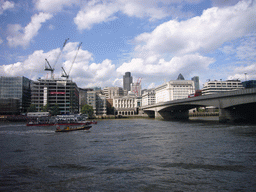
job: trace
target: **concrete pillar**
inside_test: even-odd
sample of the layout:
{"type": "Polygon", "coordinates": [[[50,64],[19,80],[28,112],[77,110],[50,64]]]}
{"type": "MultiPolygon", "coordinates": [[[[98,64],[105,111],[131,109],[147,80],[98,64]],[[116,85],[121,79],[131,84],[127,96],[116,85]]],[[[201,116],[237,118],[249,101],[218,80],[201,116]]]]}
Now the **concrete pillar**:
{"type": "Polygon", "coordinates": [[[189,118],[189,111],[187,110],[174,110],[170,111],[158,111],[160,112],[155,111],[155,118],[167,120],[188,120],[189,118]]]}
{"type": "Polygon", "coordinates": [[[254,105],[250,104],[252,105],[239,106],[221,109],[219,109],[219,122],[224,123],[229,123],[250,122],[255,123],[256,121],[255,105],[254,105]]]}

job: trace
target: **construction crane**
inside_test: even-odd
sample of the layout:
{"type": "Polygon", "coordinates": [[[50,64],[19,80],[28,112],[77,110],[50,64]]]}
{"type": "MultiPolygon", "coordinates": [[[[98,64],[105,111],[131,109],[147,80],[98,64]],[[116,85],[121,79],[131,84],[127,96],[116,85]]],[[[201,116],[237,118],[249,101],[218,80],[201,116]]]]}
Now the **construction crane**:
{"type": "Polygon", "coordinates": [[[78,47],[76,54],[71,65],[69,72],[67,74],[63,67],[61,67],[63,71],[63,73],[61,77],[66,77],[64,78],[68,79],[72,68],[76,58],[79,50],[82,44],[82,42],[81,42],[78,47]]]}
{"type": "Polygon", "coordinates": [[[134,92],[136,96],[139,96],[138,90],[139,91],[138,89],[141,83],[142,78],[138,78],[137,81],[137,82],[135,86],[135,88],[133,92],[134,92]]]}
{"type": "Polygon", "coordinates": [[[51,77],[53,80],[53,74],[55,69],[54,68],[57,63],[58,60],[66,44],[69,39],[70,38],[66,39],[62,47],[60,52],[57,57],[53,66],[53,68],[50,64],[49,61],[45,58],[46,63],[45,64],[45,69],[43,70],[47,71],[51,71],[51,77]]]}

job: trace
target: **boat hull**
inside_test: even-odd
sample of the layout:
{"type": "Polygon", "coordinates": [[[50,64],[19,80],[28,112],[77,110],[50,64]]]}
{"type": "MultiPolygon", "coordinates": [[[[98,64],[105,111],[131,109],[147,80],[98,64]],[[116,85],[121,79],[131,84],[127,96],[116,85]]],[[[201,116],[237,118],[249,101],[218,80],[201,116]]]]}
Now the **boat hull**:
{"type": "Polygon", "coordinates": [[[75,128],[65,129],[59,129],[54,132],[68,132],[82,130],[89,130],[92,126],[87,125],[85,126],[75,128]]]}
{"type": "MultiPolygon", "coordinates": [[[[36,124],[31,123],[33,124],[28,123],[25,125],[30,126],[53,126],[57,124],[55,123],[47,123],[43,124],[45,123],[40,124],[34,123],[36,124]]],[[[82,125],[87,124],[87,123],[81,122],[83,123],[58,123],[58,125],[82,125]]],[[[89,124],[91,123],[88,123],[88,125],[89,124]]]]}

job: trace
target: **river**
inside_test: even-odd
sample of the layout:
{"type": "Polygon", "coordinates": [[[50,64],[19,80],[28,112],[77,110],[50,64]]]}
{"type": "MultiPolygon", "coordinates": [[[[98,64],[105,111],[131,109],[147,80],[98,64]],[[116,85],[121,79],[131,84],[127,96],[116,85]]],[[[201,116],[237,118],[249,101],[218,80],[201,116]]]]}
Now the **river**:
{"type": "Polygon", "coordinates": [[[204,122],[198,121],[178,122],[147,119],[132,119],[130,120],[101,120],[88,131],[77,131],[65,133],[54,133],[54,127],[28,127],[23,123],[0,123],[1,168],[0,177],[0,191],[120,191],[229,191],[256,191],[256,125],[239,125],[221,124],[214,122],[204,122]]]}

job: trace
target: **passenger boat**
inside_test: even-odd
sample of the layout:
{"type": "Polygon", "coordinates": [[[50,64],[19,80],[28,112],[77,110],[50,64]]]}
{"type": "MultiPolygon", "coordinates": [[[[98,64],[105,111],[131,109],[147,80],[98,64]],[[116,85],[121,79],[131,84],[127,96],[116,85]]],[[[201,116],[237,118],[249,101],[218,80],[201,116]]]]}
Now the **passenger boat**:
{"type": "Polygon", "coordinates": [[[88,125],[84,125],[79,127],[73,127],[67,126],[63,129],[62,130],[58,124],[55,131],[56,132],[68,132],[73,131],[84,130],[88,130],[93,126],[88,125]]]}
{"type": "Polygon", "coordinates": [[[93,124],[97,124],[97,122],[95,121],[86,121],[87,117],[83,117],[75,115],[59,115],[55,117],[40,117],[32,119],[25,125],[30,126],[53,126],[57,124],[62,125],[82,125],[87,124],[85,125],[93,124]]]}

